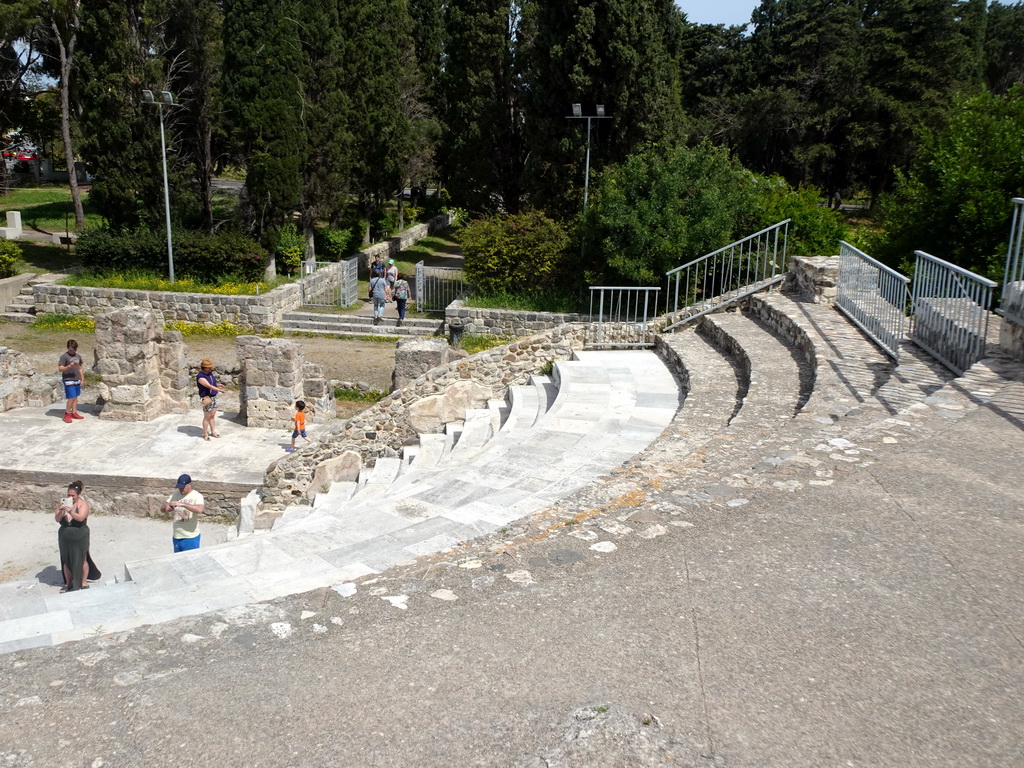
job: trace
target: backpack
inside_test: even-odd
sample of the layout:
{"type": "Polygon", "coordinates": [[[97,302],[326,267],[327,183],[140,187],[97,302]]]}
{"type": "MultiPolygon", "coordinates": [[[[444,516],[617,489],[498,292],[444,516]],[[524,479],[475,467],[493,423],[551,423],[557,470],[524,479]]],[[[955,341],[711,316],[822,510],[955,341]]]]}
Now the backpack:
{"type": "Polygon", "coordinates": [[[407,300],[409,297],[409,286],[404,280],[397,283],[394,287],[394,294],[396,299],[400,299],[407,300]]]}
{"type": "Polygon", "coordinates": [[[385,272],[385,266],[383,262],[374,261],[371,265],[371,277],[383,277],[385,272]]]}

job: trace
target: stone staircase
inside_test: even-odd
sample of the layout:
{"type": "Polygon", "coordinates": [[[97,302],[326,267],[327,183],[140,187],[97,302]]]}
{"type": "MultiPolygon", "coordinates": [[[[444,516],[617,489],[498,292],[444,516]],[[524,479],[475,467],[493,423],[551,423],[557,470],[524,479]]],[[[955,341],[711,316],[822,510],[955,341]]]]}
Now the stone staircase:
{"type": "Polygon", "coordinates": [[[67,276],[62,273],[49,273],[36,276],[29,280],[21,289],[18,295],[14,296],[12,302],[6,306],[0,315],[0,319],[10,322],[23,323],[33,323],[36,317],[35,301],[32,288],[36,285],[54,283],[67,276]]]}
{"type": "Polygon", "coordinates": [[[331,336],[354,336],[375,335],[407,337],[412,336],[433,336],[445,333],[444,318],[428,319],[407,317],[403,326],[398,327],[393,305],[387,305],[387,315],[380,325],[373,324],[373,317],[353,314],[333,314],[298,311],[288,312],[283,315],[281,326],[284,331],[331,336]]]}
{"type": "Polygon", "coordinates": [[[906,347],[897,366],[832,308],[774,293],[750,297],[742,310],[708,315],[697,325],[658,337],[658,355],[637,351],[582,352],[524,386],[511,387],[506,401],[471,411],[441,434],[425,435],[400,458],[380,459],[355,482],[334,483],[307,505],[290,507],[270,531],[203,550],[125,564],[127,581],[84,593],[42,595],[28,587],[0,592],[16,604],[18,618],[0,622],[0,650],[54,643],[167,619],[344,583],[482,537],[506,537],[525,520],[568,518],[582,510],[612,509],[616,499],[645,493],[650,509],[690,507],[690,521],[745,503],[744,493],[792,492],[806,484],[826,484],[834,465],[860,461],[882,447],[926,438],[936,426],[986,403],[1021,399],[1022,366],[1002,359],[984,360],[958,379],[913,346],[906,347]],[[660,490],[665,477],[675,478],[672,491],[660,490]]]}

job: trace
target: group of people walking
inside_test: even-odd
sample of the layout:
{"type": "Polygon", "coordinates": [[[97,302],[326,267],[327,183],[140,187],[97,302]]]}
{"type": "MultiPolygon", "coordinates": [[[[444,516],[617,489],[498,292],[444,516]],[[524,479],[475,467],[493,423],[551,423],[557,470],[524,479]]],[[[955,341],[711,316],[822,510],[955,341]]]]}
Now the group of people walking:
{"type": "Polygon", "coordinates": [[[370,269],[369,297],[373,302],[373,322],[376,326],[384,320],[385,305],[393,300],[396,304],[398,315],[397,326],[404,326],[407,303],[411,294],[409,283],[401,276],[393,260],[389,260],[386,265],[381,256],[377,255],[370,269]]]}

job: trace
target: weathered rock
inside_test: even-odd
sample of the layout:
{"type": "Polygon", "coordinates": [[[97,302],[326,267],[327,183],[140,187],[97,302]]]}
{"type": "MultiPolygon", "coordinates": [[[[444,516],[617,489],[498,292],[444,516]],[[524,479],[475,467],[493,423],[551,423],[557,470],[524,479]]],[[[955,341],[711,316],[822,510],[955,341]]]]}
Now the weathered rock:
{"type": "Polygon", "coordinates": [[[127,308],[113,311],[96,317],[96,338],[94,371],[104,378],[99,387],[100,419],[121,421],[148,421],[166,413],[187,411],[189,403],[190,382],[185,364],[187,349],[179,332],[163,332],[159,318],[150,311],[138,308],[127,308]]]}
{"type": "Polygon", "coordinates": [[[451,346],[442,338],[413,338],[399,341],[395,353],[395,366],[392,376],[391,392],[400,389],[413,381],[428,370],[448,363],[453,359],[451,346]]]}
{"type": "Polygon", "coordinates": [[[333,482],[357,481],[362,465],[362,461],[359,453],[352,451],[345,451],[339,455],[322,462],[316,466],[312,481],[306,493],[307,497],[311,499],[317,494],[329,489],[333,482]]]}
{"type": "Polygon", "coordinates": [[[0,407],[4,411],[23,406],[39,407],[55,402],[63,396],[59,375],[45,376],[36,371],[25,355],[20,352],[4,347],[0,347],[0,407]]]}

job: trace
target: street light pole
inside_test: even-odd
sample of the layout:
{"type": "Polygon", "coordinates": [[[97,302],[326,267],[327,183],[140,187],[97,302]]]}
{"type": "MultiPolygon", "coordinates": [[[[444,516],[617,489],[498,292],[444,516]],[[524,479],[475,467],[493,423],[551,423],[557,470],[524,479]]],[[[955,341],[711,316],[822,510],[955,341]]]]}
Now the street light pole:
{"type": "Polygon", "coordinates": [[[145,103],[157,103],[160,125],[161,153],[163,172],[167,242],[169,277],[170,284],[175,282],[170,206],[164,123],[162,110],[164,103],[169,106],[174,105],[173,97],[171,93],[167,91],[160,92],[160,100],[155,99],[152,90],[143,90],[143,98],[145,103]]]}
{"type": "Polygon", "coordinates": [[[587,140],[585,160],[585,176],[583,210],[583,214],[585,219],[587,209],[589,190],[590,142],[591,144],[591,121],[594,119],[610,119],[610,116],[605,114],[605,108],[603,104],[596,105],[596,115],[583,115],[581,104],[575,103],[571,105],[573,113],[565,119],[585,119],[587,122],[587,140]]]}

